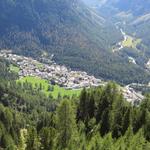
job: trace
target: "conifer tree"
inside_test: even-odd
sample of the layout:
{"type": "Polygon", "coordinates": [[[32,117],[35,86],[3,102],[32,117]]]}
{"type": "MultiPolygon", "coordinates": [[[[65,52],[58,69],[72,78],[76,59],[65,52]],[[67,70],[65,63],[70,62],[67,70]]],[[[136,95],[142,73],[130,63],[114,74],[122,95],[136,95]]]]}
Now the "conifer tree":
{"type": "Polygon", "coordinates": [[[86,121],[88,116],[87,107],[88,103],[87,105],[87,93],[85,88],[84,88],[81,93],[80,98],[80,102],[78,107],[77,116],[78,122],[80,120],[84,122],[85,124],[85,120],[86,121]]]}
{"type": "Polygon", "coordinates": [[[145,149],[146,145],[146,141],[144,137],[143,129],[140,129],[133,137],[131,141],[132,145],[131,143],[132,147],[132,149],[137,150],[141,150],[145,149]]]}
{"type": "Polygon", "coordinates": [[[113,143],[112,134],[111,133],[107,133],[109,134],[105,135],[105,137],[104,137],[101,150],[113,150],[114,146],[113,148],[113,143]]]}
{"type": "Polygon", "coordinates": [[[91,94],[89,100],[88,108],[88,112],[90,119],[94,117],[95,117],[95,110],[96,108],[95,103],[94,96],[95,95],[91,94]]]}
{"type": "MultiPolygon", "coordinates": [[[[122,134],[124,135],[128,128],[132,123],[132,117],[131,119],[132,113],[131,115],[132,111],[132,109],[133,108],[129,107],[127,108],[126,109],[123,117],[122,128],[122,134]]],[[[120,115],[122,118],[123,113],[122,115],[120,115]]]]}
{"type": "Polygon", "coordinates": [[[63,100],[57,110],[57,128],[58,132],[57,139],[57,148],[61,150],[65,149],[69,147],[71,148],[69,149],[73,149],[73,148],[77,143],[78,138],[77,135],[78,135],[77,132],[77,128],[75,120],[75,114],[73,108],[72,108],[70,103],[69,100],[63,100]]]}
{"type": "Polygon", "coordinates": [[[102,149],[102,145],[103,139],[101,138],[99,133],[98,133],[94,135],[93,136],[90,141],[87,149],[90,150],[101,150],[102,149]]]}
{"type": "Polygon", "coordinates": [[[38,135],[37,136],[37,132],[35,128],[34,127],[30,127],[27,132],[28,132],[27,137],[27,145],[26,150],[40,150],[40,146],[41,146],[38,135]]]}
{"type": "Polygon", "coordinates": [[[125,138],[121,137],[119,138],[115,141],[114,146],[115,149],[113,150],[126,150],[126,146],[124,140],[124,139],[125,138]]]}
{"type": "Polygon", "coordinates": [[[42,129],[40,132],[41,149],[44,150],[54,150],[54,144],[55,140],[56,132],[54,128],[50,128],[47,127],[43,128],[42,129]]]}
{"type": "Polygon", "coordinates": [[[7,150],[15,150],[16,148],[15,144],[10,134],[6,133],[5,133],[2,138],[1,143],[3,147],[7,150]]]}
{"type": "Polygon", "coordinates": [[[145,136],[147,140],[150,140],[150,113],[147,108],[145,111],[145,118],[144,131],[145,136]]]}
{"type": "Polygon", "coordinates": [[[132,145],[131,141],[134,135],[133,133],[133,129],[131,125],[128,127],[128,129],[125,134],[124,137],[124,141],[127,149],[128,147],[129,149],[130,150],[132,146],[132,145]]]}

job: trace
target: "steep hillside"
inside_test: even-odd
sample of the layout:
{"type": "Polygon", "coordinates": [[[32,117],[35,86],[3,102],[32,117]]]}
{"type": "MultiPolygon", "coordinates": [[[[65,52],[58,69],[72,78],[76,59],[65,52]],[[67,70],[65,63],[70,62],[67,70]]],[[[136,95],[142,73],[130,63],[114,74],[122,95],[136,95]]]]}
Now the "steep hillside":
{"type": "MultiPolygon", "coordinates": [[[[10,78],[5,79],[1,73],[0,76],[0,148],[7,150],[42,150],[40,149],[49,150],[61,150],[72,149],[83,150],[83,146],[85,150],[93,150],[101,148],[101,150],[107,150],[105,149],[114,150],[119,149],[120,147],[133,149],[141,147],[141,149],[147,149],[150,145],[149,123],[150,115],[149,107],[150,99],[148,95],[140,104],[136,103],[133,105],[125,100],[122,95],[120,90],[120,86],[110,82],[106,86],[102,86],[95,88],[86,89],[82,90],[80,97],[73,96],[69,98],[68,96],[62,97],[61,95],[55,99],[51,96],[47,97],[42,93],[42,89],[36,85],[37,88],[34,88],[33,84],[27,82],[23,84],[17,83],[11,78],[9,70],[5,71],[5,75],[10,76],[10,78]]],[[[7,65],[0,60],[0,72],[7,69],[7,65]]]]}
{"type": "Polygon", "coordinates": [[[95,0],[94,2],[89,0],[83,0],[87,6],[88,5],[91,9],[93,9],[99,14],[114,24],[119,29],[124,30],[124,32],[135,40],[135,42],[138,38],[140,42],[135,47],[130,44],[130,40],[126,41],[126,46],[128,45],[128,41],[130,46],[124,47],[123,51],[120,51],[121,55],[131,57],[133,57],[140,66],[145,68],[145,62],[146,64],[150,57],[150,51],[149,53],[150,45],[149,43],[150,39],[150,12],[150,1],[138,0],[131,0],[133,1],[125,0],[95,0]]]}
{"type": "Polygon", "coordinates": [[[55,52],[62,53],[66,49],[70,49],[71,47],[75,49],[88,49],[94,47],[96,47],[100,49],[104,48],[108,48],[106,42],[110,44],[119,39],[107,39],[110,33],[110,29],[105,25],[105,20],[89,10],[80,2],[72,0],[71,1],[65,0],[62,1],[58,0],[55,1],[51,0],[32,0],[34,1],[24,0],[23,2],[19,0],[14,1],[8,0],[6,1],[2,0],[0,3],[0,7],[1,13],[0,18],[1,22],[0,27],[1,43],[1,47],[15,48],[20,50],[22,49],[34,52],[33,49],[52,51],[52,48],[55,52]]]}
{"type": "MultiPolygon", "coordinates": [[[[149,0],[145,1],[146,0],[134,0],[130,1],[128,0],[124,1],[118,0],[115,3],[113,0],[112,5],[113,7],[117,8],[117,12],[115,15],[115,16],[117,19],[121,19],[121,21],[125,21],[126,23],[124,26],[125,29],[128,34],[135,36],[138,38],[142,39],[142,43],[139,46],[140,50],[145,53],[144,56],[144,58],[148,57],[148,58],[150,57],[149,53],[150,45],[149,43],[150,39],[150,2],[149,0]]],[[[110,5],[111,3],[111,1],[107,2],[107,5],[110,5]]]]}

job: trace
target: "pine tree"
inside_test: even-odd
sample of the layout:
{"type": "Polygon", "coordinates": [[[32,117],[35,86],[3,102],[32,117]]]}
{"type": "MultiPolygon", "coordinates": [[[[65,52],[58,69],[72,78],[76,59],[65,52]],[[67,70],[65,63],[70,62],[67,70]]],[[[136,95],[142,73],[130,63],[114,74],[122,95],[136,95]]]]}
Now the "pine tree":
{"type": "Polygon", "coordinates": [[[2,147],[3,147],[7,150],[15,150],[16,148],[15,144],[10,134],[6,133],[5,133],[2,138],[1,143],[2,147]]]}
{"type": "Polygon", "coordinates": [[[119,138],[115,141],[114,146],[115,150],[126,150],[126,146],[124,142],[124,138],[122,137],[119,138]]]}
{"type": "Polygon", "coordinates": [[[110,117],[110,112],[108,108],[106,109],[105,110],[102,115],[101,124],[100,132],[102,136],[103,136],[109,132],[111,128],[110,117]]]}
{"type": "Polygon", "coordinates": [[[126,146],[126,150],[127,150],[127,148],[130,150],[131,150],[132,145],[131,142],[132,139],[134,135],[133,133],[133,129],[131,125],[128,127],[128,129],[125,134],[124,137],[124,141],[126,146]]]}
{"type": "Polygon", "coordinates": [[[85,88],[84,88],[81,93],[80,97],[80,101],[77,113],[77,117],[78,121],[80,120],[84,122],[85,124],[85,120],[86,121],[88,116],[87,107],[88,103],[87,105],[87,93],[85,88]]]}
{"type": "Polygon", "coordinates": [[[41,145],[41,149],[44,150],[54,150],[54,141],[56,134],[56,132],[54,128],[50,128],[46,127],[44,128],[42,128],[42,130],[40,132],[41,145]]]}
{"type": "Polygon", "coordinates": [[[26,150],[39,150],[40,148],[40,144],[41,146],[39,139],[39,137],[38,137],[36,129],[34,127],[30,127],[28,130],[27,139],[27,145],[26,150]]]}
{"type": "Polygon", "coordinates": [[[103,91],[100,97],[98,106],[97,117],[97,122],[99,122],[102,118],[102,116],[105,110],[107,109],[111,110],[112,109],[112,105],[118,95],[117,94],[118,90],[116,84],[114,83],[110,83],[112,82],[108,83],[108,84],[103,91]]]}
{"type": "Polygon", "coordinates": [[[101,150],[113,150],[114,146],[113,148],[113,141],[111,133],[107,133],[109,134],[105,135],[105,137],[104,137],[101,150]]]}
{"type": "Polygon", "coordinates": [[[145,136],[147,140],[150,140],[150,113],[147,108],[145,111],[145,119],[144,130],[145,136]]]}
{"type": "Polygon", "coordinates": [[[6,108],[4,114],[3,113],[3,118],[2,118],[6,128],[7,128],[8,132],[9,131],[12,125],[13,120],[13,116],[11,112],[8,108],[6,108]]]}
{"type": "Polygon", "coordinates": [[[1,141],[3,136],[5,132],[5,128],[3,123],[0,121],[0,141],[1,141]]]}
{"type": "Polygon", "coordinates": [[[90,119],[94,117],[95,117],[95,111],[96,107],[95,104],[94,95],[92,94],[91,93],[88,105],[88,112],[90,119]]]}
{"type": "Polygon", "coordinates": [[[75,114],[73,108],[71,106],[70,102],[67,100],[63,100],[57,110],[57,130],[58,128],[57,143],[58,149],[62,150],[67,148],[70,147],[70,149],[73,149],[74,145],[75,147],[77,143],[77,129],[75,119],[75,114]]]}
{"type": "MultiPolygon", "coordinates": [[[[130,107],[128,107],[125,112],[124,117],[123,115],[122,129],[122,134],[124,135],[128,128],[132,123],[132,117],[131,119],[132,113],[131,115],[132,111],[132,108],[130,107]]],[[[123,113],[122,115],[120,115],[122,118],[123,113]]]]}
{"type": "Polygon", "coordinates": [[[88,146],[87,150],[101,150],[103,145],[102,144],[103,141],[99,134],[100,133],[98,133],[94,135],[91,139],[88,145],[88,146]]]}
{"type": "Polygon", "coordinates": [[[145,149],[146,143],[146,141],[144,137],[143,130],[144,129],[140,129],[133,137],[131,141],[132,149],[137,150],[141,150],[145,149]]]}

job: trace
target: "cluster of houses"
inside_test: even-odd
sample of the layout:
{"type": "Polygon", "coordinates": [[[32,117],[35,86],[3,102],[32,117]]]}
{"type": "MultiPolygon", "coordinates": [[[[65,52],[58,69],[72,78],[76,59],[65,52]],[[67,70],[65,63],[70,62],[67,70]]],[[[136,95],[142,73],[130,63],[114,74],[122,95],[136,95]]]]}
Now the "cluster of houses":
{"type": "Polygon", "coordinates": [[[78,71],[73,71],[64,66],[58,65],[56,63],[52,63],[51,65],[41,63],[38,61],[27,57],[21,56],[3,51],[1,51],[0,56],[10,61],[15,63],[20,69],[19,73],[20,78],[28,76],[35,76],[40,77],[40,78],[49,80],[51,83],[60,85],[61,86],[66,88],[67,89],[77,89],[85,87],[94,87],[98,86],[102,84],[102,81],[99,79],[97,79],[93,76],[89,76],[86,72],[78,71]]]}
{"type": "MultiPolygon", "coordinates": [[[[98,79],[93,76],[89,76],[86,72],[78,71],[73,71],[64,66],[58,65],[57,64],[53,62],[51,65],[45,64],[31,58],[26,57],[17,55],[16,54],[12,54],[11,51],[1,51],[0,53],[0,57],[2,57],[12,62],[18,66],[20,70],[19,73],[18,72],[20,78],[28,76],[35,76],[40,77],[40,78],[49,80],[51,84],[56,84],[66,88],[67,89],[77,89],[87,87],[96,87],[100,85],[104,86],[108,83],[106,82],[101,81],[103,80],[98,79]]],[[[121,90],[123,93],[124,98],[128,101],[132,103],[138,103],[144,99],[144,97],[141,93],[137,92],[135,92],[135,90],[128,85],[124,87],[121,87],[121,90]]]]}
{"type": "Polygon", "coordinates": [[[124,87],[123,86],[122,90],[124,98],[129,102],[133,104],[137,104],[138,105],[144,98],[144,96],[140,93],[142,92],[137,92],[131,87],[129,86],[131,85],[128,85],[124,87]]]}

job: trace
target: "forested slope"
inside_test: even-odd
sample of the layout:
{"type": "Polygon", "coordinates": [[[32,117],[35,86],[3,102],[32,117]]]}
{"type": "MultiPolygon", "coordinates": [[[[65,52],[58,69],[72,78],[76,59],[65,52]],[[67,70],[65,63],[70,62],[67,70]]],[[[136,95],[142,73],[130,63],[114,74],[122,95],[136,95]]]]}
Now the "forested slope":
{"type": "Polygon", "coordinates": [[[122,39],[122,34],[121,36],[120,31],[116,30],[115,26],[105,19],[100,16],[83,4],[81,0],[55,0],[57,1],[49,0],[31,0],[33,1],[26,0],[22,1],[18,0],[14,1],[10,0],[0,0],[0,21],[1,19],[0,28],[0,48],[11,49],[16,53],[22,54],[38,58],[45,52],[49,56],[54,53],[54,59],[59,63],[64,64],[74,69],[79,70],[84,70],[91,74],[93,74],[98,77],[101,77],[105,79],[115,80],[122,83],[139,82],[143,81],[146,82],[149,80],[149,74],[146,72],[139,66],[130,64],[126,58],[121,56],[117,54],[112,54],[112,45],[113,45],[122,39]],[[136,78],[133,74],[137,74],[136,78]]]}
{"type": "MultiPolygon", "coordinates": [[[[149,107],[150,99],[149,95],[139,106],[134,106],[123,99],[121,92],[115,83],[110,83],[105,87],[100,87],[93,89],[84,89],[79,97],[59,97],[55,100],[51,97],[47,98],[38,90],[35,91],[30,84],[26,83],[22,85],[14,82],[10,77],[6,79],[3,75],[1,75],[0,84],[0,149],[17,150],[67,150],[65,149],[72,150],[107,150],[122,150],[126,149],[135,150],[148,150],[150,146],[149,142],[150,138],[149,127],[150,123],[150,109],[149,107]]],[[[11,74],[7,68],[7,64],[3,69],[6,74],[11,74]]],[[[0,64],[5,64],[4,62],[0,64]]]]}

